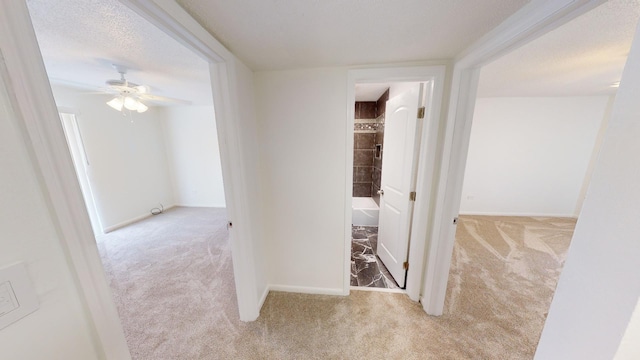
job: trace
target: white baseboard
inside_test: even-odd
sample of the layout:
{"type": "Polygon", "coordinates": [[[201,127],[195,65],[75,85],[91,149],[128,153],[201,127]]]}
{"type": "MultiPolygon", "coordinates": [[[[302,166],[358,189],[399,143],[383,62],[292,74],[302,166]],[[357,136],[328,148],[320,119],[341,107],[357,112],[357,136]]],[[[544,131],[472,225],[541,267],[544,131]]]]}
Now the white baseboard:
{"type": "Polygon", "coordinates": [[[314,294],[321,295],[334,295],[345,296],[344,292],[342,288],[328,288],[306,287],[299,286],[279,285],[270,285],[269,288],[270,291],[276,291],[296,293],[314,294]]]}
{"type": "Polygon", "coordinates": [[[464,211],[460,211],[458,215],[483,216],[512,216],[535,217],[551,217],[574,218],[578,218],[578,216],[574,214],[566,214],[532,213],[511,213],[489,212],[476,212],[472,211],[468,212],[464,211]]]}
{"type": "MultiPolygon", "coordinates": [[[[103,231],[105,234],[116,230],[122,228],[126,226],[153,216],[150,212],[145,214],[141,215],[114,225],[110,226],[104,228],[103,231]]],[[[175,204],[164,207],[164,211],[166,211],[176,206],[175,204]]]]}
{"type": "Polygon", "coordinates": [[[183,203],[179,203],[174,206],[182,207],[186,207],[203,208],[226,208],[226,205],[224,204],[217,204],[213,205],[209,204],[199,204],[183,203]]]}
{"type": "Polygon", "coordinates": [[[369,287],[365,287],[351,286],[349,290],[356,291],[377,292],[394,293],[406,294],[406,290],[401,289],[377,288],[369,287]]]}

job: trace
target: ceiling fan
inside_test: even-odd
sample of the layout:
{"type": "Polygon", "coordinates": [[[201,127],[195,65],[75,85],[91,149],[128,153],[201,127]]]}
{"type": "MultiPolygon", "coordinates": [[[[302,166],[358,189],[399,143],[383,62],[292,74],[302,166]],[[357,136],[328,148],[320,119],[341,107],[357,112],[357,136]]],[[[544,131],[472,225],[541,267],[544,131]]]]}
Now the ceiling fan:
{"type": "Polygon", "coordinates": [[[147,111],[149,107],[141,101],[160,102],[168,102],[186,104],[191,104],[188,101],[160,96],[151,94],[149,86],[145,85],[139,85],[128,81],[125,77],[128,69],[125,66],[113,64],[113,66],[120,75],[120,79],[108,80],[106,82],[107,87],[102,91],[111,94],[115,94],[114,98],[107,102],[107,105],[118,111],[122,111],[125,109],[132,111],[136,111],[140,113],[147,111]]]}

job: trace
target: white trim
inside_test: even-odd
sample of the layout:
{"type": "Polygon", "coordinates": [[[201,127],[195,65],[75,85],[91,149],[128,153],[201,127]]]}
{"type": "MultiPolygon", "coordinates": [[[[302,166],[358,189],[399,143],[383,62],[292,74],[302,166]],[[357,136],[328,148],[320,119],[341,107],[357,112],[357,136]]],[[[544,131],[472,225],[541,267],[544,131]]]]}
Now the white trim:
{"type": "Polygon", "coordinates": [[[571,214],[543,213],[511,213],[489,212],[467,212],[461,211],[458,215],[479,216],[488,216],[511,217],[535,217],[570,218],[578,218],[578,216],[572,213],[571,214]]]}
{"type": "Polygon", "coordinates": [[[475,103],[480,67],[501,56],[531,41],[605,2],[605,0],[533,0],[458,56],[454,65],[452,85],[449,104],[449,111],[442,140],[442,158],[438,171],[439,176],[434,214],[434,226],[430,236],[433,240],[429,245],[427,252],[427,267],[425,275],[423,307],[428,314],[439,315],[443,314],[447,283],[455,234],[455,227],[451,221],[458,214],[462,190],[462,182],[468,149],[471,124],[475,103]]]}
{"type": "Polygon", "coordinates": [[[361,291],[369,292],[373,292],[394,293],[404,294],[408,293],[405,290],[397,288],[396,289],[384,288],[364,287],[354,286],[350,286],[350,290],[361,291]]]}
{"type": "Polygon", "coordinates": [[[431,224],[429,220],[432,216],[430,208],[434,177],[432,170],[435,165],[437,145],[435,141],[442,118],[442,104],[447,66],[443,63],[438,64],[429,64],[381,67],[353,68],[348,71],[347,90],[347,119],[346,126],[347,146],[346,150],[347,168],[345,206],[345,236],[344,289],[343,293],[348,294],[351,288],[350,283],[351,219],[352,215],[351,208],[353,152],[355,83],[390,82],[429,82],[433,84],[433,90],[422,129],[416,191],[416,201],[414,206],[413,221],[409,253],[409,269],[407,273],[406,290],[407,295],[414,301],[418,301],[421,292],[425,255],[426,243],[429,241],[427,237],[431,224]]]}
{"type": "Polygon", "coordinates": [[[268,285],[264,290],[258,302],[259,306],[259,308],[262,308],[270,291],[270,287],[268,285]]]}
{"type": "Polygon", "coordinates": [[[172,0],[118,0],[122,3],[156,26],[177,41],[212,63],[228,63],[234,56],[218,41],[189,15],[182,7],[172,0]]]}
{"type": "Polygon", "coordinates": [[[27,144],[33,156],[43,193],[52,211],[61,242],[74,273],[79,292],[90,319],[89,323],[98,357],[109,359],[131,359],[118,315],[102,265],[84,201],[69,152],[56,105],[53,97],[26,4],[21,0],[4,0],[0,14],[0,50],[5,61],[8,91],[16,114],[23,122],[27,144]]]}
{"type": "MultiPolygon", "coordinates": [[[[103,230],[105,234],[116,230],[127,226],[137,222],[141,221],[150,217],[153,216],[151,213],[146,213],[141,215],[140,215],[125,221],[104,228],[103,230]]],[[[164,211],[166,211],[172,208],[176,207],[176,205],[169,205],[171,206],[164,207],[164,211]]]]}
{"type": "Polygon", "coordinates": [[[208,204],[204,204],[184,203],[176,203],[175,206],[180,207],[188,207],[207,208],[226,208],[226,204],[216,204],[212,205],[208,204]]]}
{"type": "Polygon", "coordinates": [[[355,101],[355,80],[349,71],[347,83],[347,117],[345,135],[345,142],[346,146],[345,151],[345,175],[344,211],[345,217],[344,229],[343,262],[343,288],[341,294],[345,296],[349,295],[350,291],[351,271],[352,232],[353,214],[353,151],[354,147],[355,101]]]}
{"type": "Polygon", "coordinates": [[[327,295],[344,296],[343,289],[339,288],[330,288],[308,287],[301,286],[279,285],[269,285],[269,291],[275,291],[295,293],[300,293],[322,295],[327,295]]]}

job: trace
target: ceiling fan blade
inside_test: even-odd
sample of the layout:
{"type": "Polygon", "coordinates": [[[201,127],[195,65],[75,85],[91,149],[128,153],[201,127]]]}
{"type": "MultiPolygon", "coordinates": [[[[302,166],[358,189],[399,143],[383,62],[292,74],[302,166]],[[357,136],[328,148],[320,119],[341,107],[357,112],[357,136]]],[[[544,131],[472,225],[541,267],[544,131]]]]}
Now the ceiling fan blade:
{"type": "Polygon", "coordinates": [[[82,92],[85,94],[96,95],[118,95],[120,92],[117,90],[110,87],[101,87],[99,88],[95,88],[91,91],[82,92]]]}
{"type": "Polygon", "coordinates": [[[133,94],[137,93],[137,88],[127,86],[115,85],[109,85],[108,89],[113,92],[120,93],[133,94]]]}
{"type": "Polygon", "coordinates": [[[146,85],[139,85],[134,87],[138,92],[140,94],[146,94],[150,92],[150,87],[146,85]]]}
{"type": "Polygon", "coordinates": [[[166,97],[144,93],[143,94],[139,94],[139,98],[142,100],[146,100],[158,102],[170,102],[179,104],[190,105],[191,101],[184,100],[180,99],[166,97]]]}

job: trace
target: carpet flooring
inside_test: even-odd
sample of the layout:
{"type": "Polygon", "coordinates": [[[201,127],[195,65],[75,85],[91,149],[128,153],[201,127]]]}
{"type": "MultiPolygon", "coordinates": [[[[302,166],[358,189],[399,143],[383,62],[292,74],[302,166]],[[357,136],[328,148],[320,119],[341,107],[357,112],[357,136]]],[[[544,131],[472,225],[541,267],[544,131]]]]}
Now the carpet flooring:
{"type": "Polygon", "coordinates": [[[453,257],[444,316],[439,317],[426,316],[419,305],[401,294],[353,290],[349,297],[270,292],[258,320],[250,323],[239,322],[224,209],[203,208],[173,208],[164,213],[100,237],[98,245],[122,321],[133,359],[532,359],[575,224],[573,219],[516,217],[461,217],[453,257]]]}

